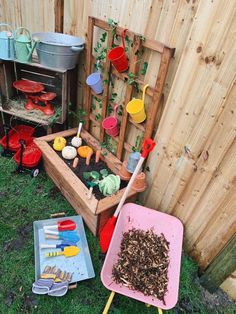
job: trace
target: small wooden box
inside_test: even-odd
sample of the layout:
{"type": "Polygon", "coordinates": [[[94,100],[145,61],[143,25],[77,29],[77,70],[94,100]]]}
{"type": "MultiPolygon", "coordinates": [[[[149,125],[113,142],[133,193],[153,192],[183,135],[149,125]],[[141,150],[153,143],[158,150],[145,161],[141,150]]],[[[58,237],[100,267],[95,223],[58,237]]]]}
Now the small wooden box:
{"type": "Polygon", "coordinates": [[[52,102],[56,111],[59,112],[56,123],[62,124],[67,120],[68,104],[76,105],[77,77],[77,72],[76,68],[72,70],[64,70],[47,68],[38,63],[36,60],[31,63],[22,63],[10,61],[1,61],[0,63],[0,90],[2,96],[0,100],[0,110],[8,114],[42,125],[50,125],[54,123],[53,118],[55,116],[47,116],[39,110],[27,110],[23,107],[26,101],[24,95],[13,87],[13,82],[17,80],[24,79],[38,82],[44,85],[46,92],[54,92],[58,95],[52,102]]]}
{"type": "MultiPolygon", "coordinates": [[[[118,204],[125,189],[121,189],[115,194],[100,200],[97,200],[93,195],[91,199],[88,199],[89,190],[58,155],[49,144],[49,142],[53,141],[55,137],[59,136],[68,137],[75,136],[77,132],[77,128],[72,129],[52,134],[35,139],[35,142],[42,151],[45,170],[66,198],[76,211],[77,213],[82,215],[87,225],[94,235],[97,235],[108,219],[114,212],[118,204]]],[[[107,152],[107,155],[101,157],[114,174],[118,174],[121,166],[121,161],[109,152],[107,152]]],[[[96,151],[96,150],[100,149],[100,145],[98,141],[86,131],[83,129],[80,136],[83,140],[96,151]]],[[[138,193],[131,189],[128,196],[127,201],[134,201],[138,193]]]]}

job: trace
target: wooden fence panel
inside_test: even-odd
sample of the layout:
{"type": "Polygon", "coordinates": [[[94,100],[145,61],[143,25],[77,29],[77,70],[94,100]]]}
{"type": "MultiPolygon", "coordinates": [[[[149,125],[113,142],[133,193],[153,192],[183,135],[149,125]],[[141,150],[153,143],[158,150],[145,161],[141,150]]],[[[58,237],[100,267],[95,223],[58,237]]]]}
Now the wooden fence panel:
{"type": "Polygon", "coordinates": [[[55,27],[55,7],[56,0],[43,0],[39,1],[23,0],[10,0],[6,1],[0,1],[0,18],[1,22],[8,23],[14,28],[21,26],[28,28],[32,32],[54,31],[55,27]]]}

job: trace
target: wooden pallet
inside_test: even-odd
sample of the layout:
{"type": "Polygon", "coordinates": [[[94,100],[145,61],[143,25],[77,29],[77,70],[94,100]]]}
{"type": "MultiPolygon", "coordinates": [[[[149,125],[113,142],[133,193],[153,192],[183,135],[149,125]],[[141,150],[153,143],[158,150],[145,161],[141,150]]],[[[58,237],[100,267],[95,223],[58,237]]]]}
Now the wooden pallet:
{"type": "MultiPolygon", "coordinates": [[[[129,117],[129,116],[124,105],[123,109],[119,136],[115,140],[117,143],[117,150],[116,155],[118,159],[122,159],[124,149],[129,152],[132,151],[130,143],[125,142],[127,126],[129,122],[131,123],[144,134],[143,138],[151,137],[153,132],[156,117],[161,100],[164,85],[170,61],[174,54],[174,49],[170,48],[159,42],[149,39],[142,40],[140,35],[127,30],[126,35],[133,43],[129,64],[129,72],[137,76],[138,68],[138,56],[137,51],[144,48],[161,54],[161,60],[155,86],[149,86],[146,92],[151,98],[151,106],[147,113],[147,118],[145,122],[141,124],[134,123],[129,117]]],[[[123,80],[126,84],[125,105],[131,100],[134,90],[134,85],[127,84],[128,72],[120,73],[112,67],[107,56],[104,65],[103,80],[107,80],[108,84],[104,84],[104,90],[102,95],[95,95],[89,86],[85,86],[85,109],[86,113],[85,122],[85,127],[88,132],[89,130],[91,121],[96,125],[100,127],[100,141],[104,142],[104,130],[101,125],[103,119],[106,117],[109,100],[109,87],[111,74],[118,78],[123,80]],[[101,121],[97,121],[91,111],[91,105],[92,95],[102,100],[101,121]]],[[[93,56],[93,38],[95,26],[107,32],[107,46],[108,50],[111,49],[115,35],[121,36],[124,29],[118,26],[112,30],[108,23],[99,19],[93,17],[89,17],[87,39],[87,51],[86,60],[87,64],[86,73],[87,76],[93,72],[94,57],[93,56]]],[[[142,91],[144,86],[149,83],[136,79],[133,80],[138,83],[142,91]]]]}

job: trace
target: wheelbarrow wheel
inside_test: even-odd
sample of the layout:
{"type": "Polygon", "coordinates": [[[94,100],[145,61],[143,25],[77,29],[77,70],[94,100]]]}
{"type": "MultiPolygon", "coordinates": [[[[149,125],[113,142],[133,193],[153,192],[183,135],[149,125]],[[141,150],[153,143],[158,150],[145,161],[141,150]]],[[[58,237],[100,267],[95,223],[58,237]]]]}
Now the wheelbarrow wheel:
{"type": "Polygon", "coordinates": [[[40,171],[37,167],[36,169],[32,169],[31,172],[31,177],[33,178],[37,177],[40,172],[40,171]]]}

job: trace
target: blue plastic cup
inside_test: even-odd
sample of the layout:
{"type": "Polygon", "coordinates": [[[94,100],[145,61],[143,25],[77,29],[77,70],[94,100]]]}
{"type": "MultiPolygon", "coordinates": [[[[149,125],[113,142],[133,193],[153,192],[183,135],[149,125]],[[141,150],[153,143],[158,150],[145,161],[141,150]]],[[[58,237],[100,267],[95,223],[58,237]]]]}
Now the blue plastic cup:
{"type": "Polygon", "coordinates": [[[137,165],[141,156],[142,155],[138,152],[134,152],[129,155],[128,161],[126,169],[128,172],[132,173],[134,172],[137,165]]]}
{"type": "Polygon", "coordinates": [[[91,87],[93,91],[97,94],[101,94],[103,91],[103,85],[101,75],[99,72],[96,72],[89,75],[86,80],[86,84],[91,87]]]}

